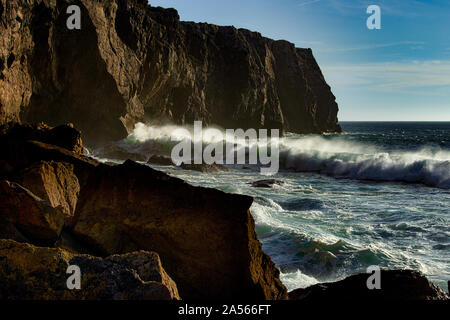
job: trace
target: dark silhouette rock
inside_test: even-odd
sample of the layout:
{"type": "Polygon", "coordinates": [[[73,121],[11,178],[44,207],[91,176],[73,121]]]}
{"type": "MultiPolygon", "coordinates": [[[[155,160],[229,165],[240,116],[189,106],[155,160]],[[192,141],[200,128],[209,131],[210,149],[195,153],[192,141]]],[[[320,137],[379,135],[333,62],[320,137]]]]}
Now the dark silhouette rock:
{"type": "Polygon", "coordinates": [[[270,128],[302,133],[341,131],[337,121],[338,106],[310,49],[300,49],[286,41],[274,41],[251,31],[202,23],[181,22],[176,10],[151,7],[143,0],[78,1],[82,16],[82,30],[68,30],[66,26],[67,7],[74,2],[70,0],[50,1],[3,0],[4,11],[0,18],[0,32],[4,40],[0,44],[0,124],[11,121],[46,122],[53,126],[70,121],[83,132],[83,137],[90,145],[122,139],[132,130],[136,122],[150,120],[154,123],[192,124],[194,120],[201,120],[207,125],[215,124],[225,128],[270,128]]]}
{"type": "Polygon", "coordinates": [[[14,172],[14,168],[6,161],[4,160],[0,160],[0,179],[9,179],[14,172]]]}
{"type": "Polygon", "coordinates": [[[0,240],[0,299],[53,300],[171,300],[180,299],[176,285],[163,268],[159,257],[156,253],[143,251],[131,253],[124,255],[115,255],[104,259],[87,255],[79,255],[71,253],[59,248],[36,247],[29,244],[23,244],[10,240],[0,240]],[[81,272],[81,290],[68,290],[66,283],[69,276],[66,272],[69,265],[75,265],[79,267],[81,272]]]}
{"type": "Polygon", "coordinates": [[[64,215],[59,209],[55,209],[46,202],[36,196],[26,189],[16,183],[3,180],[0,183],[0,223],[12,225],[26,235],[37,241],[50,244],[55,242],[59,236],[64,225],[64,215]]]}
{"type": "Polygon", "coordinates": [[[279,272],[270,258],[263,252],[254,229],[254,222],[249,210],[253,198],[245,196],[228,194],[214,189],[195,187],[147,166],[138,164],[127,160],[124,164],[112,167],[104,165],[98,165],[90,176],[86,186],[81,188],[75,216],[71,227],[74,235],[106,255],[141,250],[158,252],[165,264],[166,269],[177,284],[181,296],[186,299],[214,299],[251,298],[256,300],[286,298],[286,289],[279,280],[279,272]]]}
{"type": "Polygon", "coordinates": [[[343,300],[352,301],[367,301],[372,303],[377,301],[416,300],[445,300],[449,299],[448,295],[441,289],[429,281],[424,275],[419,272],[410,270],[381,270],[381,290],[369,290],[366,283],[371,274],[360,274],[352,276],[338,282],[317,284],[304,289],[297,289],[289,293],[289,300],[301,300],[306,302],[323,301],[339,301],[343,300]]]}
{"type": "Polygon", "coordinates": [[[21,124],[12,122],[2,126],[0,130],[2,134],[0,142],[4,148],[12,147],[15,144],[27,141],[39,141],[48,144],[64,148],[77,154],[83,154],[83,145],[80,132],[74,128],[72,124],[61,125],[53,128],[41,123],[37,125],[21,124]]]}
{"type": "Polygon", "coordinates": [[[96,156],[103,158],[115,160],[130,160],[144,162],[148,161],[148,156],[135,152],[131,152],[120,146],[114,143],[111,143],[99,148],[95,152],[96,156]]]}
{"type": "Polygon", "coordinates": [[[73,165],[69,163],[50,161],[40,161],[23,170],[16,179],[21,185],[30,190],[34,194],[50,204],[51,206],[60,210],[69,218],[74,214],[80,188],[78,180],[73,171],[73,165]]]}
{"type": "Polygon", "coordinates": [[[211,173],[224,172],[229,171],[228,168],[222,165],[218,164],[188,164],[182,163],[180,167],[185,170],[189,170],[196,171],[204,173],[211,173]]]}
{"type": "Polygon", "coordinates": [[[166,166],[172,166],[174,165],[171,158],[169,157],[162,156],[156,155],[152,155],[149,159],[147,163],[152,164],[154,164],[166,166]]]}
{"type": "MultiPolygon", "coordinates": [[[[279,272],[272,261],[263,251],[254,229],[254,222],[249,211],[253,198],[245,196],[227,194],[213,189],[194,187],[179,179],[168,176],[164,173],[128,160],[123,164],[114,166],[106,165],[70,150],[38,141],[16,139],[14,152],[4,154],[5,160],[14,167],[16,179],[28,185],[51,202],[76,209],[73,218],[65,219],[65,226],[62,232],[65,215],[58,210],[63,221],[51,235],[52,244],[71,253],[87,253],[105,257],[114,254],[122,254],[142,250],[158,252],[164,261],[165,267],[177,284],[180,294],[183,298],[228,299],[239,297],[251,297],[256,300],[267,299],[284,299],[288,293],[280,281],[279,272]],[[75,180],[72,174],[78,179],[80,191],[76,198],[75,180]],[[48,194],[47,189],[57,197],[53,198],[48,194]]],[[[11,202],[14,189],[9,182],[5,182],[7,188],[0,194],[6,198],[0,206],[8,217],[13,216],[18,209],[22,215],[33,210],[17,223],[12,219],[2,219],[5,223],[4,229],[11,239],[35,243],[34,237],[27,241],[29,234],[23,226],[28,227],[30,217],[44,215],[38,204],[44,203],[47,210],[57,210],[28,191],[23,192],[27,201],[11,202]]],[[[5,142],[4,136],[0,136],[0,143],[5,142]]],[[[48,228],[45,224],[42,229],[48,228]]]]}
{"type": "Polygon", "coordinates": [[[280,185],[284,184],[284,182],[280,180],[272,179],[266,179],[257,181],[251,183],[252,187],[259,188],[271,188],[275,185],[280,185]]]}

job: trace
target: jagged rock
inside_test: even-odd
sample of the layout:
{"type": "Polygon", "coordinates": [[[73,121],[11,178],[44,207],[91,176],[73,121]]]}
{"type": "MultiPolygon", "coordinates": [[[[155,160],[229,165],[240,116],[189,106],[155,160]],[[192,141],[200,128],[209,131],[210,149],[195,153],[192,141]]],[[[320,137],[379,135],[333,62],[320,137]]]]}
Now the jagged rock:
{"type": "Polygon", "coordinates": [[[12,146],[13,144],[22,143],[26,141],[38,141],[60,147],[64,148],[77,154],[83,154],[83,145],[80,132],[74,128],[72,124],[61,125],[53,128],[41,123],[36,125],[13,123],[8,123],[1,127],[2,136],[1,137],[1,141],[2,147],[12,146]]]}
{"type": "Polygon", "coordinates": [[[235,299],[239,298],[266,299],[281,299],[286,297],[286,290],[279,278],[279,272],[269,257],[263,252],[254,229],[254,222],[249,210],[253,198],[245,196],[228,194],[217,190],[191,186],[179,179],[171,177],[161,172],[144,165],[140,165],[127,160],[124,164],[112,167],[104,165],[98,165],[90,176],[86,186],[81,188],[75,216],[71,227],[74,235],[106,255],[141,250],[155,251],[159,253],[169,273],[177,284],[181,296],[186,299],[235,299]]]}
{"type": "Polygon", "coordinates": [[[78,180],[73,171],[73,165],[68,163],[51,161],[40,161],[22,171],[17,181],[26,188],[42,199],[48,202],[51,206],[60,210],[69,218],[74,214],[80,188],[78,180]]]}
{"type": "Polygon", "coordinates": [[[371,274],[360,274],[352,276],[338,282],[317,284],[304,289],[297,289],[289,293],[289,300],[301,300],[306,302],[323,301],[338,301],[345,300],[354,302],[363,300],[368,302],[402,300],[445,300],[449,299],[448,295],[441,289],[429,281],[424,275],[419,272],[410,270],[381,270],[381,290],[368,290],[366,282],[371,274]]]}
{"type": "Polygon", "coordinates": [[[9,179],[13,173],[14,171],[14,169],[8,162],[4,160],[0,160],[0,179],[9,179]]]}
{"type": "Polygon", "coordinates": [[[32,241],[23,235],[12,222],[6,221],[2,218],[0,216],[0,238],[3,239],[10,239],[14,240],[18,242],[24,242],[31,243],[32,241]]]}
{"type": "Polygon", "coordinates": [[[152,164],[154,164],[166,166],[172,166],[174,165],[171,158],[169,157],[162,156],[156,155],[152,155],[154,156],[151,156],[147,162],[147,163],[152,164]]]}
{"type": "Polygon", "coordinates": [[[15,144],[15,148],[9,150],[12,151],[2,155],[9,163],[13,164],[16,170],[23,170],[33,165],[37,162],[44,161],[54,161],[72,164],[74,167],[74,172],[78,179],[80,186],[81,187],[86,180],[91,170],[100,163],[99,162],[86,156],[75,153],[63,148],[36,141],[27,141],[25,142],[19,142],[15,144]]]}
{"type": "Polygon", "coordinates": [[[152,281],[161,283],[166,286],[170,293],[171,297],[179,299],[178,289],[175,283],[165,271],[162,265],[158,254],[151,252],[140,251],[119,255],[113,255],[107,258],[107,260],[118,263],[129,269],[134,269],[143,281],[152,281]]]}
{"type": "Polygon", "coordinates": [[[259,188],[271,188],[275,185],[280,185],[284,184],[284,182],[280,180],[272,179],[264,179],[266,180],[262,180],[256,181],[251,183],[252,187],[259,188]]]}
{"type": "Polygon", "coordinates": [[[144,122],[149,119],[154,123],[169,121],[178,124],[192,124],[194,120],[202,120],[207,125],[217,124],[225,128],[270,128],[305,133],[340,130],[337,120],[338,105],[310,49],[298,49],[290,42],[267,39],[257,32],[202,23],[180,22],[177,10],[150,7],[145,0],[81,0],[76,3],[81,7],[82,30],[68,30],[65,25],[67,7],[74,3],[70,0],[46,1],[0,0],[4,9],[0,21],[0,124],[10,121],[45,122],[54,125],[72,121],[83,133],[83,137],[91,144],[121,140],[132,130],[136,122],[144,122]]]}
{"type": "Polygon", "coordinates": [[[156,253],[143,251],[122,255],[112,256],[104,259],[87,255],[79,255],[71,253],[59,248],[36,247],[28,244],[23,244],[10,240],[0,240],[0,299],[51,300],[169,300],[180,299],[176,285],[166,273],[163,268],[159,257],[156,253]],[[81,290],[68,290],[66,283],[69,276],[66,272],[69,265],[75,265],[79,267],[81,272],[81,290]]]}
{"type": "Polygon", "coordinates": [[[46,202],[36,196],[26,189],[16,183],[3,180],[0,183],[0,222],[12,224],[19,230],[26,235],[39,242],[40,241],[47,243],[54,243],[58,237],[64,225],[64,215],[59,209],[55,209],[46,202]]]}
{"type": "MultiPolygon", "coordinates": [[[[248,210],[252,201],[250,197],[227,194],[216,190],[190,186],[186,183],[147,166],[128,161],[121,165],[109,166],[63,148],[36,141],[20,141],[13,152],[5,154],[6,160],[18,170],[40,165],[41,161],[55,161],[70,164],[79,181],[80,191],[74,217],[67,222],[66,230],[55,245],[72,253],[83,252],[104,256],[142,250],[159,252],[169,273],[176,282],[183,298],[229,299],[238,297],[260,299],[284,299],[287,293],[279,278],[279,272],[269,257],[263,252],[254,229],[254,222],[248,210]]],[[[20,204],[3,202],[0,207],[10,212],[20,204]]],[[[8,228],[12,238],[20,240],[20,233],[25,230],[19,226],[17,232],[8,228]]],[[[21,202],[25,210],[17,210],[23,214],[34,207],[34,203],[21,202]]],[[[28,190],[26,194],[32,201],[36,198],[28,190]]],[[[10,200],[6,192],[0,194],[10,200]]],[[[24,223],[29,223],[27,216],[24,223]]],[[[48,205],[50,210],[56,210],[48,205]]]]}
{"type": "Polygon", "coordinates": [[[200,171],[198,172],[207,173],[212,173],[228,171],[228,168],[222,165],[218,164],[188,164],[182,163],[180,167],[185,170],[200,171]]]}
{"type": "Polygon", "coordinates": [[[148,157],[142,154],[137,153],[128,151],[125,149],[114,143],[112,143],[103,147],[96,149],[96,155],[100,157],[100,158],[104,158],[116,160],[129,160],[145,162],[148,160],[148,157]]]}

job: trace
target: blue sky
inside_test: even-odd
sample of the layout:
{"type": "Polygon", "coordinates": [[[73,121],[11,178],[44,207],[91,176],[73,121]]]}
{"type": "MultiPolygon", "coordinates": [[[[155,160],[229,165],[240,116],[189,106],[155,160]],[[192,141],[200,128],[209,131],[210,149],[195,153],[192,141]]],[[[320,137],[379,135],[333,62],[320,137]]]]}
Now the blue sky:
{"type": "Polygon", "coordinates": [[[152,6],[172,7],[177,9],[182,20],[234,26],[260,32],[264,36],[275,39],[283,39],[295,43],[297,47],[311,47],[322,70],[336,97],[340,108],[339,117],[340,121],[450,121],[450,1],[444,0],[260,0],[149,0],[152,6]],[[369,16],[366,12],[368,5],[379,5],[381,9],[381,30],[369,30],[366,26],[366,21],[369,16]]]}

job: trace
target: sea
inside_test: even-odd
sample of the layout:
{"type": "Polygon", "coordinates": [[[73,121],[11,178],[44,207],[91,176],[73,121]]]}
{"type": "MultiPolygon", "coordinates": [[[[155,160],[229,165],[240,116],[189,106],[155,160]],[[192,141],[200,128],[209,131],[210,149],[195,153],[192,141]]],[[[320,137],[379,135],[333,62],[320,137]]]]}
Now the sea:
{"type": "MultiPolygon", "coordinates": [[[[445,290],[450,279],[450,122],[341,122],[342,134],[313,135],[286,133],[279,141],[280,169],[278,173],[269,177],[261,175],[259,166],[229,165],[227,172],[207,173],[183,170],[177,167],[146,164],[152,167],[184,180],[193,185],[214,188],[227,192],[252,196],[254,201],[250,211],[255,221],[257,234],[265,252],[271,257],[281,272],[281,280],[289,290],[306,287],[317,283],[336,281],[351,275],[365,272],[369,266],[393,269],[412,269],[421,271],[430,280],[445,290]],[[275,179],[277,183],[270,188],[256,188],[251,183],[263,179],[275,179]]],[[[169,155],[174,143],[170,138],[175,126],[160,127],[139,123],[127,139],[120,141],[116,144],[127,151],[149,155],[157,153],[169,155]]],[[[94,150],[91,155],[102,161],[116,161],[104,158],[94,150]]]]}

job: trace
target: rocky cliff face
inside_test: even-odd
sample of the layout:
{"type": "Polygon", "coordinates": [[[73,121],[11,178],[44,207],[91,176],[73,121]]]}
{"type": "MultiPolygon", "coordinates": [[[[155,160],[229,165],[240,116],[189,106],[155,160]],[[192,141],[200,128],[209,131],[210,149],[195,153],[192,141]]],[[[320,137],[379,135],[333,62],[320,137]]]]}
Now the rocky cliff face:
{"type": "MultiPolygon", "coordinates": [[[[70,126],[50,127],[17,124],[9,127],[0,127],[0,150],[9,150],[0,156],[0,288],[0,299],[12,290],[11,298],[22,297],[39,298],[38,287],[47,288],[40,298],[57,299],[99,298],[112,299],[145,299],[174,298],[180,296],[184,299],[285,299],[288,292],[279,279],[279,272],[272,260],[264,252],[255,232],[254,221],[249,211],[253,199],[247,196],[228,194],[217,190],[192,186],[179,179],[130,160],[121,165],[112,166],[100,163],[79,153],[82,146],[78,131],[70,126]],[[160,284],[147,286],[124,270],[124,278],[114,279],[118,267],[99,259],[118,254],[128,254],[141,251],[155,252],[160,256],[165,269],[176,284],[178,291],[165,296],[160,284]],[[58,269],[58,276],[47,280],[43,270],[48,261],[44,259],[38,265],[30,267],[19,258],[22,254],[34,261],[41,256],[59,256],[67,251],[77,254],[89,254],[95,258],[80,258],[89,278],[97,272],[102,274],[100,282],[88,281],[87,296],[65,295],[60,287],[65,268],[58,269]],[[1,242],[2,238],[49,248],[43,250],[1,242]],[[113,281],[117,287],[94,290],[97,285],[101,285],[113,281]],[[43,275],[32,279],[29,287],[19,285],[31,275],[43,275]],[[12,276],[5,277],[13,269],[12,276]],[[101,268],[106,262],[108,267],[101,268]]],[[[57,263],[66,266],[69,259],[57,263]]],[[[120,265],[125,269],[122,255],[120,265]]]]}
{"type": "Polygon", "coordinates": [[[5,300],[141,300],[179,300],[178,290],[176,285],[164,270],[159,257],[157,253],[141,251],[120,255],[114,255],[104,259],[87,255],[81,255],[59,248],[36,247],[32,245],[11,240],[0,239],[0,299],[5,300]],[[68,276],[66,272],[69,265],[76,265],[83,271],[79,290],[68,290],[66,284],[68,276]]]}
{"type": "Polygon", "coordinates": [[[299,49],[285,41],[274,41],[263,37],[258,33],[232,27],[220,27],[215,25],[180,22],[176,10],[150,7],[145,0],[80,0],[76,1],[60,0],[0,0],[0,123],[19,120],[29,122],[47,121],[51,126],[72,121],[81,130],[86,141],[91,144],[121,139],[131,130],[137,121],[168,121],[179,124],[191,124],[195,119],[229,128],[278,128],[295,132],[313,132],[340,131],[337,121],[338,107],[310,49],[299,49]],[[81,30],[67,30],[66,21],[69,16],[66,11],[69,4],[78,4],[81,9],[81,30]]]}

